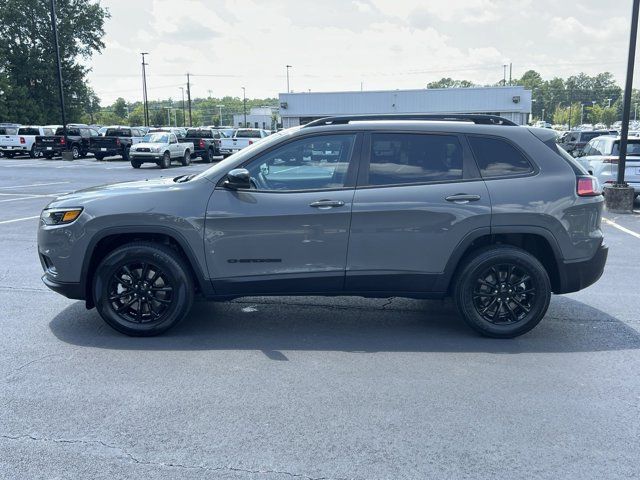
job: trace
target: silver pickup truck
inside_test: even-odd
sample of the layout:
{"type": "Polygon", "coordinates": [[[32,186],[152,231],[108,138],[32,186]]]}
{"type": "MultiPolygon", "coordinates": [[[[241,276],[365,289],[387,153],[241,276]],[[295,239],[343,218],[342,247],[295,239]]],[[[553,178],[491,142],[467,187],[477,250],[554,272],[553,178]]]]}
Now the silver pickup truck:
{"type": "Polygon", "coordinates": [[[194,146],[192,142],[179,142],[175,134],[167,132],[154,132],[144,136],[141,143],[138,143],[132,146],[129,152],[130,161],[133,168],[139,168],[144,163],[155,163],[162,169],[169,168],[172,160],[179,159],[184,167],[191,163],[191,154],[194,150],[194,146]]]}
{"type": "Polygon", "coordinates": [[[220,152],[225,157],[237,152],[246,147],[261,140],[269,135],[268,131],[262,129],[246,128],[241,128],[237,130],[232,138],[225,138],[221,139],[220,152]]]}

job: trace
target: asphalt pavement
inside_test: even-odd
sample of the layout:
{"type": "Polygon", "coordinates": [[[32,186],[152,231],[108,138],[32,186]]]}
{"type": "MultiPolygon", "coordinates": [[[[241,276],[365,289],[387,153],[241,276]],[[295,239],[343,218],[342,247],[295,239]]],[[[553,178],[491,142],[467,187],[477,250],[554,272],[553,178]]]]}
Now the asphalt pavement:
{"type": "Polygon", "coordinates": [[[36,248],[37,216],[54,195],[92,185],[203,171],[205,164],[161,170],[150,164],[136,171],[125,162],[86,159],[73,162],[0,158],[0,479],[123,479],[128,478],[241,479],[627,479],[640,477],[640,215],[605,215],[604,229],[611,252],[601,281],[579,293],[553,297],[547,316],[535,330],[512,341],[481,338],[462,323],[450,302],[391,299],[298,297],[246,298],[224,303],[197,302],[190,317],[160,338],[130,338],[115,332],[81,302],[66,299],[44,288],[36,248]]]}

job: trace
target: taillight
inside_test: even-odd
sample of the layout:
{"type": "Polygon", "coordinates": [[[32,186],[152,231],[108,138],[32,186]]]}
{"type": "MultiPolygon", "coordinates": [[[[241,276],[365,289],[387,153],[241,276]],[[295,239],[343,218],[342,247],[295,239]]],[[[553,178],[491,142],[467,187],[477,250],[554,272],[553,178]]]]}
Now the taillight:
{"type": "Polygon", "coordinates": [[[206,147],[205,146],[205,144],[204,139],[200,139],[199,143],[199,147],[202,148],[206,147]]]}
{"type": "Polygon", "coordinates": [[[65,137],[61,137],[60,139],[60,143],[61,145],[65,145],[66,144],[66,140],[65,137]]]}
{"type": "Polygon", "coordinates": [[[600,187],[597,178],[590,176],[578,176],[577,179],[577,192],[578,196],[586,197],[591,196],[596,196],[601,194],[600,187]]]}
{"type": "Polygon", "coordinates": [[[116,138],[116,146],[120,146],[121,144],[121,142],[119,138],[116,138]]]}
{"type": "Polygon", "coordinates": [[[24,137],[20,137],[19,140],[20,140],[20,144],[25,144],[26,142],[25,138],[24,137]]]}
{"type": "Polygon", "coordinates": [[[602,163],[605,164],[618,164],[618,157],[605,157],[602,159],[602,163]]]}

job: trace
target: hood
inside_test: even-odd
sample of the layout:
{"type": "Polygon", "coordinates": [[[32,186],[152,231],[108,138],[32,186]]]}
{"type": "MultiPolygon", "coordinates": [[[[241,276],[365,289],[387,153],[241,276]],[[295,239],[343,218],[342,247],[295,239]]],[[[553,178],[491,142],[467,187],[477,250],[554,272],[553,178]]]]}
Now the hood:
{"type": "Polygon", "coordinates": [[[164,177],[157,179],[127,182],[97,186],[72,192],[58,197],[49,204],[47,208],[53,208],[77,206],[84,206],[94,201],[116,196],[123,197],[131,195],[138,196],[161,190],[166,190],[174,188],[180,188],[178,183],[174,182],[174,177],[164,177]]]}

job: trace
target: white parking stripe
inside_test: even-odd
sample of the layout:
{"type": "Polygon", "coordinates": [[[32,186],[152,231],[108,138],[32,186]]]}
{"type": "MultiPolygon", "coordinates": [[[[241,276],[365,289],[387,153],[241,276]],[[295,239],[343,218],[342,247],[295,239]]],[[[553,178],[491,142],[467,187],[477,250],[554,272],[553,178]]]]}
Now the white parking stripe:
{"type": "Polygon", "coordinates": [[[7,189],[25,188],[28,187],[36,187],[54,185],[67,184],[72,182],[69,181],[65,181],[61,182],[41,183],[36,184],[20,185],[14,186],[0,187],[0,189],[6,190],[7,189]]]}
{"type": "Polygon", "coordinates": [[[637,238],[640,239],[640,233],[635,232],[622,226],[611,220],[603,217],[602,220],[607,224],[612,226],[617,229],[637,238]]]}
{"type": "Polygon", "coordinates": [[[39,215],[35,215],[37,216],[26,217],[8,220],[2,221],[0,221],[0,224],[5,224],[23,221],[27,220],[36,219],[40,217],[39,215]]]}

